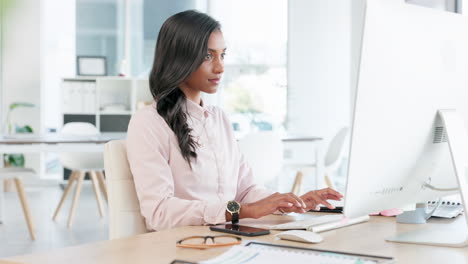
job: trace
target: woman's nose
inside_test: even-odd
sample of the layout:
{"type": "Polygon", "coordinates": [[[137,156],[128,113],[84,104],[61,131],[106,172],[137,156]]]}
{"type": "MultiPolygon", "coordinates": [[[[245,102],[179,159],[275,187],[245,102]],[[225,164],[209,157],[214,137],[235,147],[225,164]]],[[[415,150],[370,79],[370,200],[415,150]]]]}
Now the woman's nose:
{"type": "Polygon", "coordinates": [[[221,59],[217,59],[219,60],[216,60],[214,67],[214,69],[213,69],[215,73],[219,74],[224,72],[224,63],[221,59]]]}

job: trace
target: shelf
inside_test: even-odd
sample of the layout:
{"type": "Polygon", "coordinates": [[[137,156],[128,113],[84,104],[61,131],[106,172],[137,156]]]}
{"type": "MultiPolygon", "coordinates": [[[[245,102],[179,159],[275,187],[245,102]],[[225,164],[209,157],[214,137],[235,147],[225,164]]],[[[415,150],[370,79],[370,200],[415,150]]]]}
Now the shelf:
{"type": "Polygon", "coordinates": [[[104,112],[100,112],[99,115],[130,115],[133,113],[130,111],[108,111],[104,112]]]}
{"type": "Polygon", "coordinates": [[[93,116],[94,116],[98,113],[91,113],[75,112],[64,112],[63,115],[79,115],[88,116],[86,115],[93,116]]]}
{"type": "Polygon", "coordinates": [[[75,77],[63,78],[63,81],[66,82],[95,82],[97,77],[95,76],[77,76],[75,77]]]}
{"type": "Polygon", "coordinates": [[[64,123],[73,122],[88,122],[94,124],[101,132],[125,132],[132,115],[137,109],[137,105],[144,104],[141,102],[152,102],[153,98],[149,88],[149,82],[147,79],[123,77],[111,76],[95,77],[77,76],[69,78],[63,78],[62,87],[62,94],[63,102],[62,107],[64,123]]]}

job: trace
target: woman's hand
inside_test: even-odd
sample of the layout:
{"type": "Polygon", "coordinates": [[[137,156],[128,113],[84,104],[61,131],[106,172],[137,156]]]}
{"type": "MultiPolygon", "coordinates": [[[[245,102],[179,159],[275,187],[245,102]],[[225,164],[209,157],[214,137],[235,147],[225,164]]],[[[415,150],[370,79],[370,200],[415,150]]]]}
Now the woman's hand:
{"type": "Polygon", "coordinates": [[[306,204],[301,198],[292,193],[275,193],[263,199],[253,203],[241,205],[240,218],[259,218],[263,216],[271,214],[280,209],[285,212],[292,212],[303,213],[305,212],[306,204]]]}
{"type": "Polygon", "coordinates": [[[318,210],[320,208],[319,205],[321,204],[331,209],[332,209],[336,208],[334,206],[327,202],[327,200],[333,200],[340,201],[343,196],[342,194],[330,188],[324,188],[326,189],[314,190],[316,191],[311,191],[299,197],[306,203],[306,207],[305,210],[308,211],[312,209],[318,210]]]}

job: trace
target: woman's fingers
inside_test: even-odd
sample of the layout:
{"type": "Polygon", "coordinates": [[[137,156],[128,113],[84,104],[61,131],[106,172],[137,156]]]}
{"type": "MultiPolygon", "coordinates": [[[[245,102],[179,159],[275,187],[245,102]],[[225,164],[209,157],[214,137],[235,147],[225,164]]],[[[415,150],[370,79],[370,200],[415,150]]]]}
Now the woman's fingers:
{"type": "Polygon", "coordinates": [[[298,213],[305,213],[306,211],[305,209],[296,207],[292,207],[288,208],[281,207],[279,208],[278,209],[278,210],[284,213],[289,213],[293,212],[298,213]]]}
{"type": "Polygon", "coordinates": [[[277,206],[278,207],[285,208],[289,208],[294,207],[293,203],[285,201],[282,201],[278,203],[277,206]]]}
{"type": "Polygon", "coordinates": [[[299,197],[292,193],[286,193],[281,195],[275,198],[279,199],[279,201],[275,203],[278,207],[279,210],[280,208],[286,213],[294,212],[299,213],[304,213],[306,212],[305,208],[307,208],[307,206],[305,202],[299,197]],[[291,206],[284,207],[283,204],[287,203],[285,204],[291,204],[291,206]]]}
{"type": "Polygon", "coordinates": [[[314,193],[318,195],[323,199],[327,199],[340,200],[344,197],[342,194],[330,188],[327,188],[323,189],[312,191],[302,196],[306,196],[310,194],[310,193],[314,193]]]}
{"type": "Polygon", "coordinates": [[[321,204],[331,209],[334,209],[335,207],[326,201],[326,198],[322,198],[319,192],[320,191],[311,191],[302,196],[303,199],[307,201],[308,205],[307,209],[308,208],[314,208],[318,205],[321,204]]]}
{"type": "Polygon", "coordinates": [[[317,207],[321,204],[328,207],[328,208],[332,209],[335,207],[326,201],[329,200],[340,200],[343,196],[338,192],[329,188],[309,192],[299,197],[293,193],[275,193],[268,197],[260,201],[254,206],[258,207],[255,214],[258,214],[258,217],[268,214],[277,210],[287,213],[293,212],[300,213],[304,213],[309,210],[317,207]]]}
{"type": "Polygon", "coordinates": [[[279,203],[281,201],[285,201],[293,203],[293,204],[295,207],[304,208],[306,207],[306,205],[302,198],[299,197],[292,193],[283,193],[285,194],[281,194],[278,196],[276,198],[278,202],[277,203],[279,203]]]}
{"type": "Polygon", "coordinates": [[[330,188],[324,188],[326,189],[322,189],[315,191],[317,192],[321,195],[327,195],[334,196],[340,198],[344,197],[343,196],[343,195],[335,190],[334,190],[330,188]]]}
{"type": "Polygon", "coordinates": [[[332,200],[341,201],[341,197],[338,197],[334,195],[328,194],[322,194],[324,195],[320,195],[322,199],[328,200],[332,200]]]}
{"type": "Polygon", "coordinates": [[[297,201],[296,204],[297,207],[304,208],[306,207],[306,205],[302,198],[299,197],[293,193],[289,193],[285,194],[287,195],[293,199],[297,201]]]}
{"type": "Polygon", "coordinates": [[[325,200],[323,200],[319,198],[318,198],[317,202],[320,204],[322,204],[326,206],[327,208],[331,209],[335,209],[335,206],[329,203],[325,200]]]}

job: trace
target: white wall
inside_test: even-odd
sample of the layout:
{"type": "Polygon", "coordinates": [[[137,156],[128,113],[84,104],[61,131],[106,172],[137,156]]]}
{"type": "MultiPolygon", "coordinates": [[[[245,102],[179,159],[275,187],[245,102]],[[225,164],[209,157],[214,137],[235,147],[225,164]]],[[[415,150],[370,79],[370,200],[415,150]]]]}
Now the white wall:
{"type": "Polygon", "coordinates": [[[46,133],[48,128],[54,128],[59,129],[63,123],[61,112],[62,103],[61,90],[61,78],[75,76],[76,34],[76,14],[75,10],[76,5],[75,0],[41,0],[41,11],[40,15],[41,25],[41,38],[40,42],[41,48],[40,64],[41,96],[41,131],[46,133]]]}
{"type": "MultiPolygon", "coordinates": [[[[11,117],[14,122],[20,125],[28,124],[36,131],[40,131],[40,32],[40,1],[34,0],[17,0],[12,3],[10,8],[6,10],[6,14],[2,19],[2,45],[3,49],[2,54],[2,77],[1,81],[2,93],[2,123],[4,122],[9,106],[12,102],[28,102],[36,105],[35,109],[26,108],[22,109],[16,109],[14,113],[11,117]]],[[[26,155],[26,165],[37,169],[40,166],[38,154],[26,155]]]]}
{"type": "Polygon", "coordinates": [[[2,99],[3,121],[7,112],[8,105],[12,102],[21,101],[35,103],[36,109],[21,109],[15,110],[13,118],[19,124],[28,124],[32,126],[35,132],[45,132],[44,128],[55,127],[60,123],[60,79],[65,76],[74,76],[75,70],[75,0],[16,0],[6,12],[6,17],[2,18],[3,24],[3,58],[2,99]]]}
{"type": "Polygon", "coordinates": [[[36,0],[18,0],[13,3],[11,8],[7,10],[6,16],[2,18],[3,26],[3,56],[2,64],[3,68],[2,77],[3,96],[2,101],[3,113],[6,114],[9,104],[16,101],[24,101],[36,104],[38,106],[34,112],[27,109],[16,110],[12,118],[19,124],[28,124],[32,126],[34,130],[38,131],[40,127],[40,111],[36,111],[40,108],[40,47],[39,43],[40,37],[40,16],[39,14],[40,2],[36,0]]]}
{"type": "MultiPolygon", "coordinates": [[[[60,92],[60,77],[74,75],[75,41],[75,0],[14,0],[6,12],[6,16],[1,18],[2,26],[2,76],[1,80],[2,96],[1,100],[2,110],[2,125],[5,120],[9,105],[13,102],[26,102],[35,104],[36,108],[18,108],[12,113],[11,120],[19,125],[29,124],[36,133],[43,133],[47,127],[57,127],[60,122],[60,109],[61,105],[60,92]]],[[[26,166],[34,168],[39,174],[44,170],[40,153],[26,154],[26,166]]]]}
{"type": "MultiPolygon", "coordinates": [[[[351,24],[352,18],[352,0],[290,0],[288,10],[288,106],[287,123],[288,133],[294,135],[303,135],[320,136],[326,139],[321,143],[322,154],[325,150],[331,138],[336,134],[341,127],[350,125],[351,108],[352,78],[351,60],[352,56],[352,28],[351,24]]],[[[295,153],[293,158],[305,159],[299,156],[311,155],[303,150],[303,153],[295,153]]],[[[312,184],[316,180],[306,177],[306,183],[312,184]]],[[[319,178],[319,187],[323,186],[323,181],[319,178]]]]}
{"type": "Polygon", "coordinates": [[[351,51],[351,0],[294,0],[289,2],[288,29],[288,129],[291,134],[322,136],[327,139],[334,135],[340,127],[349,125],[351,75],[350,71],[351,51]]]}

